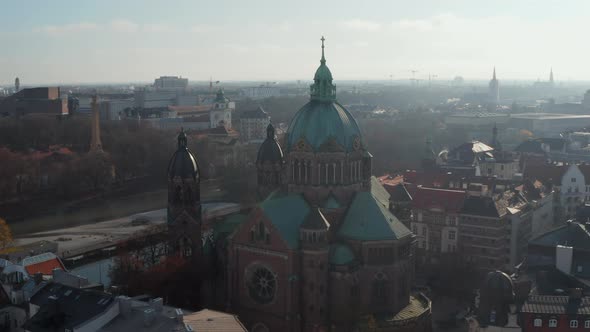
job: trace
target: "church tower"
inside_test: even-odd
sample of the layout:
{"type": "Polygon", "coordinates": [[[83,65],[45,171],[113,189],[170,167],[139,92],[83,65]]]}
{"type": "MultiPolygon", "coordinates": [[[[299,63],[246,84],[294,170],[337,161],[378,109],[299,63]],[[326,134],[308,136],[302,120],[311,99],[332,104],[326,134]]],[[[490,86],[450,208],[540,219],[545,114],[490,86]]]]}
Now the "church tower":
{"type": "Polygon", "coordinates": [[[169,244],[174,253],[186,258],[197,259],[201,256],[202,245],[201,230],[200,175],[197,160],[187,146],[187,137],[183,130],[177,137],[178,145],[177,150],[173,155],[170,160],[168,168],[168,197],[167,220],[169,239],[169,244]]]}
{"type": "Polygon", "coordinates": [[[493,104],[498,105],[500,101],[499,88],[499,82],[496,76],[496,71],[494,66],[493,74],[493,78],[490,80],[489,85],[489,90],[488,94],[489,102],[493,104]]]}
{"type": "Polygon", "coordinates": [[[257,179],[258,191],[260,198],[265,198],[273,191],[279,189],[282,183],[282,175],[285,163],[284,160],[283,152],[275,136],[275,130],[273,125],[269,124],[267,127],[267,136],[265,140],[261,145],[258,152],[256,164],[257,172],[257,179]]]}
{"type": "Polygon", "coordinates": [[[430,137],[427,137],[425,142],[425,146],[422,154],[421,165],[424,170],[433,169],[436,165],[436,157],[437,157],[432,148],[432,141],[430,137]]]}
{"type": "Polygon", "coordinates": [[[493,147],[495,151],[501,151],[502,149],[501,145],[498,139],[498,129],[496,124],[495,123],[492,132],[493,135],[492,136],[491,147],[493,147]]]}
{"type": "Polygon", "coordinates": [[[15,80],[15,93],[19,91],[20,89],[20,81],[19,77],[16,77],[15,80]]]}
{"type": "Polygon", "coordinates": [[[92,116],[91,131],[91,135],[90,152],[102,152],[102,145],[100,137],[99,109],[98,105],[97,96],[96,94],[92,96],[91,108],[92,106],[92,116]]]}
{"type": "Polygon", "coordinates": [[[554,84],[554,77],[553,72],[551,67],[550,71],[550,75],[549,82],[552,87],[554,84]]]}

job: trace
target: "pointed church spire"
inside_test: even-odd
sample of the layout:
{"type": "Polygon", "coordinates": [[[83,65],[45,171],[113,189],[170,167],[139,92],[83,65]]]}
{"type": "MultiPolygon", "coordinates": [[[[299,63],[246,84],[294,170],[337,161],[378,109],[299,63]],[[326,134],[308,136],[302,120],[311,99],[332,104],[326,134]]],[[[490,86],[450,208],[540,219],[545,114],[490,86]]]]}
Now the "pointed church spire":
{"type": "Polygon", "coordinates": [[[267,127],[267,139],[271,139],[274,140],[275,136],[275,130],[273,125],[271,124],[273,123],[269,123],[269,125],[267,127]]]}
{"type": "Polygon", "coordinates": [[[552,84],[554,80],[554,78],[552,68],[551,66],[550,75],[550,79],[549,79],[552,84]]]}
{"type": "Polygon", "coordinates": [[[493,74],[493,80],[496,80],[496,69],[494,65],[493,74]]]}
{"type": "Polygon", "coordinates": [[[177,138],[178,144],[178,149],[186,149],[187,147],[187,137],[184,131],[183,127],[181,127],[181,130],[177,138]]]}

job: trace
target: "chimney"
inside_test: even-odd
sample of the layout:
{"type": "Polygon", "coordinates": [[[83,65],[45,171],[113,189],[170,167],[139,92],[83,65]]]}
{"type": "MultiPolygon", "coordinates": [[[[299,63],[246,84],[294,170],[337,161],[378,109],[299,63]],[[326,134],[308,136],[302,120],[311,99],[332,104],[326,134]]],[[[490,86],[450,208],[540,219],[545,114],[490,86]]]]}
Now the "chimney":
{"type": "Polygon", "coordinates": [[[155,311],[151,308],[147,308],[149,309],[144,310],[144,326],[146,327],[150,327],[153,323],[156,317],[155,316],[155,311]]]}
{"type": "Polygon", "coordinates": [[[150,300],[150,307],[156,311],[157,312],[161,312],[163,309],[163,299],[160,297],[153,299],[150,300]]]}
{"type": "Polygon", "coordinates": [[[177,322],[182,323],[183,321],[183,313],[182,309],[178,308],[176,310],[175,308],[175,313],[177,322]]]}
{"type": "Polygon", "coordinates": [[[582,298],[582,289],[580,288],[574,288],[570,290],[569,301],[567,302],[576,302],[581,300],[582,298]]]}
{"type": "Polygon", "coordinates": [[[130,297],[124,296],[120,296],[118,297],[119,303],[119,310],[120,312],[123,317],[128,317],[128,316],[131,312],[132,305],[131,301],[132,301],[130,297]]]}
{"type": "Polygon", "coordinates": [[[556,268],[567,275],[570,275],[571,273],[573,254],[573,248],[568,246],[556,245],[556,268]]]}

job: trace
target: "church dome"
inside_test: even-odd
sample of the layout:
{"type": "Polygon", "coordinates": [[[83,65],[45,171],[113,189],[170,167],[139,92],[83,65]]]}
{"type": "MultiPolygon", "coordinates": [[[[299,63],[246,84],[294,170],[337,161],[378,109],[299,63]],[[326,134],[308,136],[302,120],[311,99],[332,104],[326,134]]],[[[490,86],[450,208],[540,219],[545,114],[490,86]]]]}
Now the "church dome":
{"type": "Polygon", "coordinates": [[[504,294],[506,293],[511,294],[513,290],[513,286],[512,279],[505,273],[501,271],[493,271],[488,273],[485,279],[483,288],[491,293],[504,294]]]}
{"type": "Polygon", "coordinates": [[[173,154],[170,160],[168,168],[168,174],[169,178],[173,178],[178,176],[183,179],[190,178],[199,179],[199,170],[196,158],[188,148],[187,145],[187,137],[183,130],[181,132],[178,136],[178,147],[177,151],[173,154]]]}
{"type": "Polygon", "coordinates": [[[282,163],[283,161],[283,152],[279,144],[275,138],[275,130],[273,125],[269,124],[267,127],[267,137],[260,147],[258,152],[257,159],[257,163],[262,163],[266,162],[277,163],[277,162],[282,163]]]}
{"type": "Polygon", "coordinates": [[[345,152],[350,152],[361,147],[361,133],[356,121],[350,112],[344,107],[336,101],[336,87],[332,83],[332,75],[325,63],[323,39],[322,37],[322,54],[321,63],[314,76],[314,83],[311,87],[310,97],[311,100],[299,110],[292,120],[289,127],[287,139],[287,150],[291,151],[299,142],[303,140],[312,147],[313,151],[318,151],[322,145],[326,143],[332,145],[331,152],[335,143],[343,148],[345,152]]]}

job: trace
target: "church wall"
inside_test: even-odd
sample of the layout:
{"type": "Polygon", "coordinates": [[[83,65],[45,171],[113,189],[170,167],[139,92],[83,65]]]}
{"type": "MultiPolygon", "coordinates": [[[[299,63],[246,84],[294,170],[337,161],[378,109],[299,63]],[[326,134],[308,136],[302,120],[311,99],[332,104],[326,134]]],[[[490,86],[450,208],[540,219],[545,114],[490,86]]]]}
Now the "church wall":
{"type": "Polygon", "coordinates": [[[252,248],[236,245],[233,260],[235,267],[235,292],[232,299],[240,317],[248,324],[263,323],[272,331],[297,331],[298,324],[292,323],[297,320],[299,293],[298,280],[293,280],[294,271],[297,271],[297,256],[293,253],[274,253],[255,252],[257,248],[252,248]],[[249,291],[250,271],[259,266],[263,266],[274,272],[276,279],[276,292],[270,303],[262,304],[252,298],[249,291]]]}

